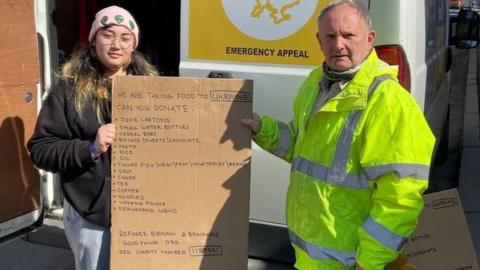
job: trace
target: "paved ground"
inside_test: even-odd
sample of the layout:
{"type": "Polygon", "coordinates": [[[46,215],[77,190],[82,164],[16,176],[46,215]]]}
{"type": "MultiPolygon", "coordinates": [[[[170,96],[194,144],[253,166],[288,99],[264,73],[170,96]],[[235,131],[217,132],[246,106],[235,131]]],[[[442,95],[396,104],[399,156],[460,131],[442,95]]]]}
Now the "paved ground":
{"type": "MultiPolygon", "coordinates": [[[[46,222],[42,228],[31,234],[26,238],[16,240],[1,246],[0,247],[0,270],[75,270],[73,255],[68,246],[68,243],[64,235],[63,226],[61,221],[52,219],[46,219],[46,222]]],[[[293,270],[293,266],[270,261],[265,261],[253,259],[249,259],[248,266],[248,270],[293,270]]]]}
{"type": "Polygon", "coordinates": [[[480,258],[480,202],[479,198],[480,190],[480,168],[479,164],[480,154],[480,131],[479,108],[480,69],[477,67],[480,59],[479,54],[479,49],[470,51],[470,59],[467,80],[465,103],[465,110],[462,147],[462,159],[459,178],[459,191],[462,202],[470,228],[470,231],[476,251],[477,258],[480,258]]]}
{"type": "MultiPolygon", "coordinates": [[[[47,246],[26,241],[23,239],[19,239],[0,247],[0,270],[75,270],[73,255],[69,249],[47,246]]],[[[248,266],[248,270],[293,270],[294,268],[288,265],[272,262],[263,261],[259,260],[249,259],[248,266]]]]}
{"type": "Polygon", "coordinates": [[[4,245],[0,247],[0,269],[5,270],[75,270],[73,256],[69,249],[59,248],[28,242],[22,239],[20,239],[4,245]]]}

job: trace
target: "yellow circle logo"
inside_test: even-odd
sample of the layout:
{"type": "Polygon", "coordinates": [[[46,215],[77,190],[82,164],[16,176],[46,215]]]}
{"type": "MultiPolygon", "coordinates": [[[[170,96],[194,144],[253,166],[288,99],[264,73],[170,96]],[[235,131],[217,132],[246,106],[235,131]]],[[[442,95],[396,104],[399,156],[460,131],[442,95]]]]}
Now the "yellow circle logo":
{"type": "Polygon", "coordinates": [[[276,40],[287,37],[295,33],[303,27],[309,21],[315,10],[319,0],[222,0],[224,10],[232,23],[243,33],[251,37],[262,40],[276,40]]]}

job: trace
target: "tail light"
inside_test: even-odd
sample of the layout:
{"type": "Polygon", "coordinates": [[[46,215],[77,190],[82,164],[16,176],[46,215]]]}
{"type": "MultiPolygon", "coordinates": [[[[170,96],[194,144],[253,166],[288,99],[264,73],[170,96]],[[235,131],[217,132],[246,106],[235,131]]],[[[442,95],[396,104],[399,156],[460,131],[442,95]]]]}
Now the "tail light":
{"type": "Polygon", "coordinates": [[[383,45],[375,47],[378,57],[382,60],[390,65],[398,65],[398,78],[400,83],[406,90],[410,92],[411,82],[410,71],[408,62],[405,54],[403,50],[400,46],[394,45],[383,45]]]}

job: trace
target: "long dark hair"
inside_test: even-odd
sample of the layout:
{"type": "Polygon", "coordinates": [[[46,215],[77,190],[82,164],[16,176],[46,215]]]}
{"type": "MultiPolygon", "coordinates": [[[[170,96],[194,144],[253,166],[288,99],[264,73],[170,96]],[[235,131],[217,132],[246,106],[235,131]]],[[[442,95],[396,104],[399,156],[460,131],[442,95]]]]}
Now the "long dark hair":
{"type": "MultiPolygon", "coordinates": [[[[76,109],[81,118],[82,112],[86,105],[91,103],[94,106],[98,122],[104,124],[103,114],[110,114],[110,109],[108,105],[108,101],[110,93],[111,83],[109,78],[102,64],[98,58],[94,46],[90,45],[86,46],[81,46],[73,52],[71,58],[64,63],[60,70],[60,78],[67,80],[73,80],[74,84],[74,97],[76,109]]],[[[159,75],[157,70],[142,54],[135,50],[131,55],[130,61],[125,65],[124,69],[128,75],[133,75],[155,76],[159,75]]]]}

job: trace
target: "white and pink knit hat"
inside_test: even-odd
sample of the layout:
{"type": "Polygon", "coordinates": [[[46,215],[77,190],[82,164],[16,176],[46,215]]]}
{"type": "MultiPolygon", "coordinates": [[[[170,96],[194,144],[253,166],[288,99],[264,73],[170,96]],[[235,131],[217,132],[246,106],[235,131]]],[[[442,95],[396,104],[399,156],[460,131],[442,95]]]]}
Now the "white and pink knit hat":
{"type": "Polygon", "coordinates": [[[96,13],[95,18],[92,24],[89,35],[89,42],[92,42],[94,38],[97,31],[102,28],[114,25],[118,25],[126,27],[133,35],[135,39],[135,42],[133,47],[134,49],[138,46],[139,40],[139,30],[138,26],[133,17],[128,11],[120,7],[116,6],[110,6],[103,9],[96,13]]]}

